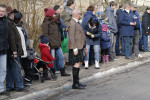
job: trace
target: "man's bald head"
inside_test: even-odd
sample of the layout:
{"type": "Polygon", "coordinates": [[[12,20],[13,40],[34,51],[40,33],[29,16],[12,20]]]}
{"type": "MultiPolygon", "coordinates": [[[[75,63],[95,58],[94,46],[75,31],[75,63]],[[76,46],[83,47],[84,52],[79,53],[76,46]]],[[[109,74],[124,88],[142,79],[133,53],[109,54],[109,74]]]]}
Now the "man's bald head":
{"type": "Polygon", "coordinates": [[[80,17],[81,11],[79,10],[73,10],[72,12],[72,16],[73,18],[77,18],[79,15],[80,17]]]}

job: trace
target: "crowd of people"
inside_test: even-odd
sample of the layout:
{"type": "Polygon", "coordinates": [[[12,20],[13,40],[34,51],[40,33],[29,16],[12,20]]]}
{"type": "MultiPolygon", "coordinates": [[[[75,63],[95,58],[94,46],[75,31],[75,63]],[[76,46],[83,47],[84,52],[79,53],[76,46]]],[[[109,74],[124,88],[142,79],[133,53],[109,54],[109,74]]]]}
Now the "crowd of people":
{"type": "MultiPolygon", "coordinates": [[[[99,19],[96,15],[98,8],[96,4],[90,5],[87,9],[81,22],[81,10],[75,10],[76,4],[74,0],[68,0],[66,6],[62,12],[59,5],[54,5],[53,9],[47,8],[44,9],[45,17],[43,21],[42,28],[43,33],[40,37],[39,50],[40,48],[41,59],[46,62],[50,62],[47,65],[50,69],[55,77],[57,77],[56,73],[60,72],[62,77],[71,76],[65,70],[65,65],[72,66],[73,84],[71,89],[83,89],[87,86],[79,82],[79,77],[80,65],[83,64],[85,69],[88,69],[90,64],[95,64],[95,68],[99,70],[101,61],[104,64],[108,62],[116,60],[116,56],[125,56],[125,59],[133,59],[136,57],[143,57],[140,53],[140,51],[149,52],[148,45],[148,36],[150,33],[150,7],[148,6],[145,11],[142,17],[142,23],[140,17],[137,11],[137,6],[131,3],[127,3],[123,5],[119,5],[119,9],[115,12],[118,5],[115,1],[111,1],[99,19]]],[[[3,4],[0,4],[0,95],[9,95],[9,92],[14,91],[22,91],[28,89],[34,79],[34,58],[38,55],[33,48],[33,41],[29,39],[27,31],[24,27],[22,19],[22,13],[3,4]],[[21,70],[23,69],[25,74],[24,79],[22,76],[21,70]],[[6,84],[3,84],[6,79],[6,84]],[[7,90],[5,92],[5,85],[7,90]]],[[[51,80],[51,77],[49,77],[47,67],[43,66],[43,75],[45,80],[51,80]]]]}

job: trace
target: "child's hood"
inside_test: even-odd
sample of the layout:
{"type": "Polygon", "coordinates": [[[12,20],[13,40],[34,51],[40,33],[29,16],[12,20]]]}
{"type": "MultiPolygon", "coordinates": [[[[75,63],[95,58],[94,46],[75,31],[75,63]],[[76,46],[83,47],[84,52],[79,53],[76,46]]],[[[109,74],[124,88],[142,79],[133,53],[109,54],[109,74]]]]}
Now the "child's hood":
{"type": "Polygon", "coordinates": [[[40,43],[39,46],[40,50],[44,49],[45,48],[49,48],[44,44],[40,43]]]}

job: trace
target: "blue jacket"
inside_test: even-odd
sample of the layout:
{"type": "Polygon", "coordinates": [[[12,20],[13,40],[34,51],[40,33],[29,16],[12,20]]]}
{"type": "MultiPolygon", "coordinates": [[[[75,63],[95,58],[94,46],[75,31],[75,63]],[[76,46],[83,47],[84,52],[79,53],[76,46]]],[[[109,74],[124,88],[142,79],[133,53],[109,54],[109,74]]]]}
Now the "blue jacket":
{"type": "Polygon", "coordinates": [[[108,16],[108,20],[110,27],[111,34],[112,33],[117,33],[118,31],[117,23],[116,19],[114,15],[114,11],[112,10],[110,6],[107,6],[105,10],[106,10],[106,15],[108,16]]]}
{"type": "Polygon", "coordinates": [[[67,33],[64,29],[66,28],[66,24],[65,26],[64,22],[62,18],[60,18],[61,24],[61,31],[60,29],[61,37],[61,41],[63,41],[66,37],[67,39],[67,33]]]}
{"type": "Polygon", "coordinates": [[[133,13],[130,11],[129,13],[124,10],[125,11],[122,11],[121,15],[120,13],[119,23],[121,26],[120,30],[121,36],[134,36],[134,30],[135,26],[131,26],[130,23],[133,22],[134,22],[133,13]]]}
{"type": "Polygon", "coordinates": [[[135,21],[136,23],[135,31],[136,30],[140,30],[140,35],[142,35],[142,25],[140,20],[139,15],[137,11],[133,12],[134,16],[134,17],[136,17],[135,21]]]}
{"type": "Polygon", "coordinates": [[[84,31],[86,36],[86,44],[91,45],[100,45],[100,41],[101,31],[101,25],[98,26],[94,29],[89,28],[88,22],[91,17],[96,17],[91,11],[87,11],[84,16],[84,18],[81,25],[84,31]],[[93,34],[94,36],[94,38],[92,38],[86,34],[88,32],[89,32],[93,34]]]}
{"type": "Polygon", "coordinates": [[[9,33],[8,25],[8,21],[6,17],[2,18],[0,18],[0,54],[6,54],[9,46],[8,39],[8,31],[9,33]]]}

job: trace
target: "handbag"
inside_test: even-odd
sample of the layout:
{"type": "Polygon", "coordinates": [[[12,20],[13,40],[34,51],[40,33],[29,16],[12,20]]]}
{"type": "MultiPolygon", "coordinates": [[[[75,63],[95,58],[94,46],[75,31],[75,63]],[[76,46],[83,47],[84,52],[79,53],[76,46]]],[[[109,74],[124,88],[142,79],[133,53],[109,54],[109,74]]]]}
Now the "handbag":
{"type": "Polygon", "coordinates": [[[61,48],[64,55],[67,51],[68,53],[68,42],[67,37],[65,37],[64,31],[63,29],[63,34],[64,40],[61,41],[61,48]]]}

